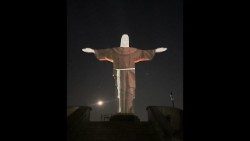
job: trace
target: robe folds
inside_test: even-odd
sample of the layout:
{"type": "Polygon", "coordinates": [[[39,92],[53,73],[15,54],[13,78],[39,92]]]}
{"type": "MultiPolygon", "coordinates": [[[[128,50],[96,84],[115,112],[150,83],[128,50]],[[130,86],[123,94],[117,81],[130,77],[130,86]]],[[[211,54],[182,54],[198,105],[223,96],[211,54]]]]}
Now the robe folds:
{"type": "Polygon", "coordinates": [[[113,74],[115,81],[117,95],[118,101],[118,112],[121,113],[134,113],[134,110],[133,101],[135,97],[136,82],[135,71],[135,63],[142,61],[147,61],[153,59],[153,58],[155,54],[155,50],[142,50],[130,47],[114,47],[116,48],[100,49],[94,49],[96,58],[101,61],[108,61],[113,63],[113,74]]]}

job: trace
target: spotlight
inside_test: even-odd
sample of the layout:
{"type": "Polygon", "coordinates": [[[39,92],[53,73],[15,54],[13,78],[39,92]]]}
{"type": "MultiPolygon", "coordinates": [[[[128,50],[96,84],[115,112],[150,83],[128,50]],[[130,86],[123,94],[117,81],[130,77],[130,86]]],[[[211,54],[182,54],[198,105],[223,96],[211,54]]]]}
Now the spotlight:
{"type": "Polygon", "coordinates": [[[98,101],[97,104],[98,105],[100,106],[103,105],[103,101],[98,101]]]}

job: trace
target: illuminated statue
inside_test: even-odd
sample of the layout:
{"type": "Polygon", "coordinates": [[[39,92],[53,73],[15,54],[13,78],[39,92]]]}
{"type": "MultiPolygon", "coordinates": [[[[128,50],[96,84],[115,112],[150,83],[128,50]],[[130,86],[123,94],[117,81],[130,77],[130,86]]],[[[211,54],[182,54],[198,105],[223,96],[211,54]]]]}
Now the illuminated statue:
{"type": "Polygon", "coordinates": [[[167,48],[159,48],[151,50],[141,50],[136,48],[130,47],[129,46],[129,37],[127,34],[123,34],[121,39],[120,46],[120,47],[111,48],[105,49],[96,49],[86,48],[82,49],[83,52],[90,53],[94,53],[97,59],[101,61],[108,61],[113,63],[113,74],[116,84],[117,91],[117,95],[119,100],[119,105],[118,112],[121,113],[134,113],[133,102],[135,98],[135,90],[136,86],[135,75],[135,63],[137,63],[141,61],[146,61],[150,60],[154,57],[155,53],[158,53],[163,52],[167,50],[167,48]]]}

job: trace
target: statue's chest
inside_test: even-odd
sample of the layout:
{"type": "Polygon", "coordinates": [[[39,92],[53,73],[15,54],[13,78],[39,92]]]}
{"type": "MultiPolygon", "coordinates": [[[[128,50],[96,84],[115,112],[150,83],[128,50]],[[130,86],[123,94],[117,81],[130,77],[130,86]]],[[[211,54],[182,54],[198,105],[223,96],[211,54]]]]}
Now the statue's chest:
{"type": "Polygon", "coordinates": [[[116,68],[120,68],[124,69],[125,68],[129,68],[134,67],[134,59],[133,55],[118,55],[114,57],[114,60],[113,64],[114,62],[114,67],[116,68]]]}

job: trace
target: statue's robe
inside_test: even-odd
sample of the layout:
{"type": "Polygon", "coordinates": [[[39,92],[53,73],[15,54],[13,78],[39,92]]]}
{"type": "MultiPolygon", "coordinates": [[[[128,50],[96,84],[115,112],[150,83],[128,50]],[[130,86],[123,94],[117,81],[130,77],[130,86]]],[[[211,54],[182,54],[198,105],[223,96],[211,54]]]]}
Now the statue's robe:
{"type": "Polygon", "coordinates": [[[155,53],[155,50],[142,50],[130,47],[115,47],[117,48],[99,49],[95,49],[95,55],[99,61],[108,61],[113,63],[113,75],[114,77],[117,90],[117,94],[119,102],[118,101],[119,106],[118,111],[120,113],[134,113],[133,102],[133,101],[135,97],[136,79],[135,74],[135,63],[142,61],[145,61],[150,60],[154,57],[155,53]]]}

